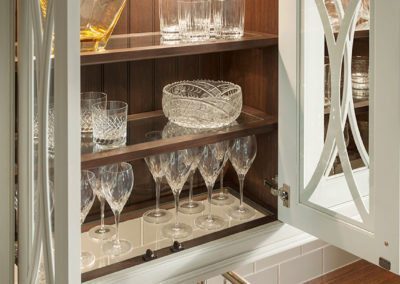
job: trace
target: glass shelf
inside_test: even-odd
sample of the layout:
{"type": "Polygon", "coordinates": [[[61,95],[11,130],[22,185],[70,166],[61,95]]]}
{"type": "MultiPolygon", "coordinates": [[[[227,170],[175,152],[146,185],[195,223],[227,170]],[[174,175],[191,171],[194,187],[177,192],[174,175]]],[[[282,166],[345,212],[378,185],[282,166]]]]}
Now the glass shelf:
{"type": "Polygon", "coordinates": [[[81,148],[82,153],[81,160],[81,165],[82,169],[88,169],[95,168],[109,164],[125,161],[132,161],[141,159],[147,156],[183,149],[205,145],[232,139],[248,135],[266,133],[277,127],[277,118],[266,114],[252,108],[244,106],[243,110],[237,121],[237,125],[224,128],[202,131],[195,133],[180,131],[173,137],[150,142],[145,142],[145,134],[152,131],[164,131],[169,126],[168,119],[164,116],[162,111],[157,111],[132,115],[128,117],[127,138],[127,146],[116,149],[103,151],[94,144],[91,137],[82,139],[81,148]]]}
{"type": "Polygon", "coordinates": [[[210,53],[237,50],[265,47],[278,44],[278,35],[255,32],[246,32],[242,38],[237,40],[211,40],[199,43],[185,43],[181,42],[167,43],[163,42],[159,32],[154,33],[143,33],[116,35],[111,37],[105,51],[89,52],[81,52],[81,65],[88,65],[149,59],[161,58],[177,56],[210,53]]]}

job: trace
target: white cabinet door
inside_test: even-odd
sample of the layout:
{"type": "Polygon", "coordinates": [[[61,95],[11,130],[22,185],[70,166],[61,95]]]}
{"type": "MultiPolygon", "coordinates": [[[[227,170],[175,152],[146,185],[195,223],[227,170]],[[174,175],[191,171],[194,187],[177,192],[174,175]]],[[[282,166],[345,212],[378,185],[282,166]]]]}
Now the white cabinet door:
{"type": "Polygon", "coordinates": [[[280,0],[280,22],[279,47],[280,51],[279,164],[279,184],[290,186],[290,208],[285,207],[279,200],[279,219],[299,228],[349,252],[399,274],[400,192],[400,7],[400,0],[370,0],[370,33],[363,39],[354,39],[360,34],[354,32],[362,21],[362,0],[343,1],[339,0],[280,0]],[[369,108],[364,106],[365,112],[360,111],[367,102],[355,98],[369,98],[369,108]],[[369,70],[364,58],[355,57],[362,54],[369,58],[369,70]],[[340,26],[338,32],[334,33],[333,27],[335,23],[340,26]],[[338,12],[336,17],[332,17],[331,8],[338,12]],[[325,105],[330,95],[330,107],[325,105]],[[363,88],[369,85],[369,92],[363,88]]]}

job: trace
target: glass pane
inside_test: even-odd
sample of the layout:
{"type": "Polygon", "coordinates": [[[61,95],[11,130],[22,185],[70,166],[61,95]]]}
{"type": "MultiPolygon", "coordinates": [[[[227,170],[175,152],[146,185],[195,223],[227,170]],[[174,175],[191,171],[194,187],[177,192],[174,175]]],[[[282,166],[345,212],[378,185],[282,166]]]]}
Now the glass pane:
{"type": "Polygon", "coordinates": [[[369,58],[370,51],[369,26],[369,0],[319,0],[317,1],[303,1],[302,38],[302,69],[303,75],[301,119],[304,131],[301,142],[303,156],[302,160],[303,172],[303,190],[300,194],[300,201],[305,204],[325,213],[369,230],[372,211],[370,207],[372,197],[369,185],[369,123],[370,119],[369,110],[370,98],[373,94],[369,91],[370,79],[373,80],[369,58]]]}

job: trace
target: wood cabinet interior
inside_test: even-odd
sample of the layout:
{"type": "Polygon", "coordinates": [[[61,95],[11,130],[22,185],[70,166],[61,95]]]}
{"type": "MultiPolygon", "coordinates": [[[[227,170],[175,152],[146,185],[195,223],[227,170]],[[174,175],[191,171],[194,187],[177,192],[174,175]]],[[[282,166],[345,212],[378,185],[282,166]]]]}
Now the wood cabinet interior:
{"type": "MultiPolygon", "coordinates": [[[[244,100],[244,105],[251,107],[273,117],[277,117],[278,101],[278,68],[277,45],[267,47],[225,52],[142,60],[138,61],[90,65],[81,67],[81,91],[101,90],[107,93],[110,100],[121,100],[129,103],[129,114],[137,114],[154,111],[161,110],[162,89],[164,85],[181,80],[202,79],[226,80],[238,84],[243,88],[244,100]]],[[[276,199],[270,195],[263,184],[263,178],[272,177],[277,173],[277,136],[276,129],[266,134],[258,135],[259,151],[255,162],[246,179],[246,187],[245,194],[252,197],[260,203],[276,208],[276,199]]],[[[143,1],[139,0],[129,0],[113,34],[145,33],[159,31],[158,0],[143,1]]],[[[245,30],[278,35],[278,0],[255,0],[246,2],[246,19],[245,30]]],[[[130,199],[127,206],[145,201],[154,200],[154,182],[143,160],[133,161],[135,176],[135,183],[134,190],[143,188],[149,195],[130,199]]],[[[229,169],[226,179],[228,183],[237,184],[236,174],[229,169]]],[[[87,220],[98,217],[99,206],[95,204],[87,220]]],[[[146,133],[136,133],[136,135],[143,135],[146,133]]]]}

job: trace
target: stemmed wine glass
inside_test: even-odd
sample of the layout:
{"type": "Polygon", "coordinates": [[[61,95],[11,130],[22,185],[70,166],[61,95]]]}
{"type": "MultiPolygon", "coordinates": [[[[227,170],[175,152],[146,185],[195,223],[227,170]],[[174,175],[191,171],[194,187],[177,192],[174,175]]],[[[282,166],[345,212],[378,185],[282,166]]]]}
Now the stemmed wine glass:
{"type": "MultiPolygon", "coordinates": [[[[161,155],[154,155],[146,158],[145,157],[145,161],[152,175],[156,185],[156,208],[148,211],[144,213],[143,217],[144,221],[146,221],[150,223],[159,224],[168,222],[172,217],[172,215],[169,211],[159,208],[160,194],[160,190],[162,179],[164,175],[162,166],[161,165],[161,155]]],[[[146,141],[154,141],[162,139],[162,131],[153,131],[145,134],[146,141]]]]}
{"type": "Polygon", "coordinates": [[[109,239],[115,235],[116,231],[116,230],[113,226],[105,225],[104,222],[104,215],[106,199],[101,188],[101,181],[99,177],[101,176],[101,169],[100,167],[97,171],[97,178],[95,179],[95,183],[93,187],[93,190],[98,199],[100,203],[101,215],[101,224],[93,228],[89,231],[89,237],[90,237],[95,240],[105,240],[109,239]]]}
{"type": "Polygon", "coordinates": [[[192,229],[190,225],[180,222],[179,221],[179,215],[178,211],[179,205],[179,196],[182,189],[189,176],[192,165],[193,160],[191,150],[179,150],[177,151],[162,155],[162,166],[164,170],[165,176],[170,187],[174,195],[175,201],[175,222],[163,226],[162,231],[164,236],[168,238],[175,239],[185,238],[192,234],[192,229]]]}
{"type": "Polygon", "coordinates": [[[118,164],[109,165],[102,168],[101,185],[103,193],[115,216],[116,232],[116,236],[114,240],[111,240],[103,244],[103,252],[107,255],[118,256],[128,252],[132,249],[132,244],[127,240],[120,240],[119,233],[119,224],[120,214],[128,199],[132,191],[134,180],[134,176],[132,166],[128,163],[123,162],[118,164]]]}
{"type": "Polygon", "coordinates": [[[251,208],[243,204],[243,194],[244,180],[247,173],[255,159],[257,152],[257,144],[256,137],[254,135],[235,139],[232,146],[230,150],[230,159],[233,166],[237,174],[239,179],[240,191],[240,201],[239,205],[234,205],[227,210],[228,215],[234,219],[240,220],[244,220],[249,219],[255,215],[255,211],[251,208]]]}
{"type": "Polygon", "coordinates": [[[193,186],[194,174],[197,168],[201,158],[202,154],[202,148],[198,147],[190,149],[192,161],[189,176],[189,197],[188,201],[180,205],[179,210],[181,212],[185,214],[196,214],[201,213],[204,209],[204,205],[200,202],[194,201],[193,198],[193,186]]]}
{"type": "Polygon", "coordinates": [[[203,155],[198,167],[201,174],[206,184],[208,191],[208,202],[209,206],[208,211],[208,215],[199,216],[195,220],[195,224],[200,228],[206,230],[216,230],[221,228],[226,225],[226,221],[222,218],[216,215],[212,215],[211,208],[212,205],[211,200],[212,196],[212,192],[215,182],[222,170],[224,163],[225,159],[225,155],[221,155],[219,151],[225,148],[226,152],[226,142],[222,142],[218,143],[212,144],[203,147],[203,155]]]}
{"type": "Polygon", "coordinates": [[[230,142],[226,141],[225,142],[221,142],[219,147],[217,147],[218,151],[217,152],[219,156],[223,155],[224,159],[224,160],[222,168],[220,175],[220,192],[213,195],[212,200],[212,204],[219,206],[223,206],[232,204],[235,200],[228,194],[227,194],[223,185],[224,171],[225,166],[227,162],[229,159],[229,143],[230,142]]]}
{"type": "MultiPolygon", "coordinates": [[[[95,199],[95,195],[92,189],[96,183],[96,177],[93,172],[84,170],[85,171],[81,171],[81,210],[80,221],[82,225],[93,204],[95,199]]],[[[95,261],[95,257],[93,253],[89,252],[81,252],[80,263],[81,270],[92,266],[95,261]]]]}

